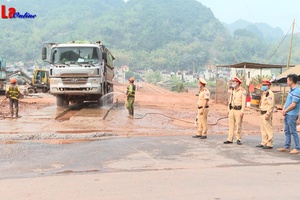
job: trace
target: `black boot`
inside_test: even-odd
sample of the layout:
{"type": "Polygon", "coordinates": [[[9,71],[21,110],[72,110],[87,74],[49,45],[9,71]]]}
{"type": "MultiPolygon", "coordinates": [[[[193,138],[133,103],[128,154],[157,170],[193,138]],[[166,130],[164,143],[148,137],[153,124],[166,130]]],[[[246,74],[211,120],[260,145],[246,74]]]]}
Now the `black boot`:
{"type": "Polygon", "coordinates": [[[13,114],[13,108],[10,108],[11,117],[13,117],[14,112],[13,114]]]}
{"type": "Polygon", "coordinates": [[[132,118],[133,114],[132,108],[127,109],[129,110],[129,116],[131,116],[132,118]]]}
{"type": "Polygon", "coordinates": [[[16,110],[16,114],[15,117],[19,117],[18,113],[19,109],[18,108],[14,109],[16,110]]]}

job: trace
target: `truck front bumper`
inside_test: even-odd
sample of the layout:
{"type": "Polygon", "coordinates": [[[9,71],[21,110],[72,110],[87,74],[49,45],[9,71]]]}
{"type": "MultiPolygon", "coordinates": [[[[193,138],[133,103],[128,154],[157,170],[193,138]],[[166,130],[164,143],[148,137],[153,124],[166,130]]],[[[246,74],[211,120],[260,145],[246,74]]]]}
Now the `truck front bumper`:
{"type": "Polygon", "coordinates": [[[53,94],[57,95],[62,94],[78,95],[83,94],[81,95],[92,94],[101,94],[101,88],[100,86],[96,87],[90,86],[85,86],[77,87],[79,86],[74,87],[70,86],[66,87],[67,86],[51,86],[50,89],[50,93],[53,94]]]}

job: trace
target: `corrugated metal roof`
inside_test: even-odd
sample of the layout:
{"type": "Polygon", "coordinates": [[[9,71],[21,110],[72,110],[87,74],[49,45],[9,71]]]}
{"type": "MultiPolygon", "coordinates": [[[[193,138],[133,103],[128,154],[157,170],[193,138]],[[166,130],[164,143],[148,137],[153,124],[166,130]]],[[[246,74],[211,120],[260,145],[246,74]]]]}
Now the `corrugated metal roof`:
{"type": "MultiPolygon", "coordinates": [[[[225,65],[220,65],[216,66],[219,67],[236,68],[245,68],[258,69],[275,68],[284,68],[287,66],[285,65],[279,65],[269,64],[253,63],[247,62],[243,62],[241,63],[225,65]]],[[[292,65],[289,67],[293,67],[296,65],[292,65]]]]}
{"type": "Polygon", "coordinates": [[[282,73],[283,74],[278,75],[275,79],[270,82],[275,83],[286,83],[287,81],[287,76],[290,74],[297,74],[298,76],[298,81],[300,81],[300,65],[296,65],[295,67],[290,68],[282,73]]]}

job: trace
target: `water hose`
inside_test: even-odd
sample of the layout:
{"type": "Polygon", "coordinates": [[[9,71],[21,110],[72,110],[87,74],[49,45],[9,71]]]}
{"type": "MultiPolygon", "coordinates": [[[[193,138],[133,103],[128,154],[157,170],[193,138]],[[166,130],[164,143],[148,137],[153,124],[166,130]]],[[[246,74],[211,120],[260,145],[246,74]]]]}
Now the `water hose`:
{"type": "MultiPolygon", "coordinates": [[[[134,119],[142,119],[147,115],[161,115],[168,118],[184,122],[188,123],[195,124],[195,122],[190,122],[192,121],[185,120],[170,116],[166,115],[162,113],[146,113],[141,117],[131,117],[134,119]]],[[[218,118],[216,122],[211,124],[207,124],[210,125],[217,125],[217,124],[220,120],[228,118],[228,116],[224,117],[218,118]]]]}
{"type": "Polygon", "coordinates": [[[1,101],[0,105],[2,105],[2,103],[8,98],[6,97],[1,101]]]}

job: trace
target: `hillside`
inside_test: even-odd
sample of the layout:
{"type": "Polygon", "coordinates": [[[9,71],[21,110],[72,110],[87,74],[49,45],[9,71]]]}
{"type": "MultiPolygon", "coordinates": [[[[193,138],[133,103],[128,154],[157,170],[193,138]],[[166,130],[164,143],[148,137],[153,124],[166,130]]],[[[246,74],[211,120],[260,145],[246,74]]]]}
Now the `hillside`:
{"type": "Polygon", "coordinates": [[[243,20],[239,19],[241,20],[238,20],[233,23],[229,24],[225,24],[225,25],[229,30],[231,33],[232,35],[236,30],[240,29],[244,29],[249,31],[253,33],[257,36],[266,41],[270,43],[279,41],[284,35],[283,31],[279,28],[273,28],[267,24],[263,23],[251,23],[247,21],[243,20]]]}
{"type": "MultiPolygon", "coordinates": [[[[275,49],[279,42],[276,38],[270,39],[273,35],[274,30],[265,27],[256,26],[258,33],[254,33],[249,28],[239,29],[232,34],[214,15],[211,10],[195,0],[131,0],[126,3],[122,0],[87,0],[83,2],[79,0],[70,1],[66,0],[38,1],[33,4],[31,0],[13,0],[5,3],[6,7],[14,7],[21,13],[29,12],[37,15],[37,19],[1,19],[0,28],[0,56],[5,58],[10,62],[18,61],[42,63],[41,58],[41,49],[43,42],[67,42],[73,40],[83,40],[94,41],[101,40],[114,54],[116,58],[115,66],[129,65],[131,69],[178,70],[189,69],[193,67],[198,70],[207,65],[232,63],[236,57],[239,61],[260,62],[265,62],[275,49]]],[[[268,62],[272,63],[286,63],[286,57],[289,43],[286,41],[282,50],[268,62]]],[[[298,62],[300,57],[295,55],[293,62],[298,62]]]]}
{"type": "MultiPolygon", "coordinates": [[[[142,59],[137,63],[128,63],[138,66],[145,57],[150,58],[145,65],[145,67],[152,67],[159,68],[165,66],[172,68],[182,68],[195,63],[202,63],[215,62],[221,57],[222,49],[217,49],[215,45],[226,47],[226,40],[230,40],[230,35],[209,9],[197,2],[192,0],[188,1],[182,0],[168,0],[164,1],[154,0],[146,0],[142,1],[136,0],[132,0],[120,11],[120,15],[114,18],[114,21],[121,22],[115,27],[108,26],[104,27],[105,35],[114,35],[106,38],[114,47],[124,49],[123,53],[128,54],[128,48],[135,55],[142,59]],[[117,44],[112,42],[119,39],[117,44]]],[[[124,63],[129,56],[125,56],[124,63]]]]}

